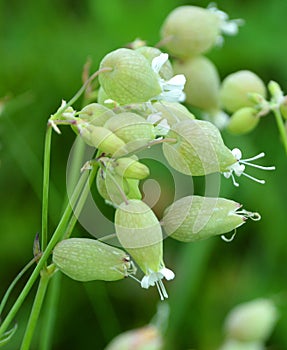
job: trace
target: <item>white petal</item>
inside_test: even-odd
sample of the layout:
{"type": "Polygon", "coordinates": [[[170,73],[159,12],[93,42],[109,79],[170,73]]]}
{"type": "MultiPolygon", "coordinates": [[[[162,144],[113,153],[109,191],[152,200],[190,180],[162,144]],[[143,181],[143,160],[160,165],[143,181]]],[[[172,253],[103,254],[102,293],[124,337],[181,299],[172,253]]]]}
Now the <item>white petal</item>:
{"type": "Polygon", "coordinates": [[[149,276],[144,276],[141,281],[141,287],[147,289],[148,289],[150,285],[149,282],[149,276]]]}
{"type": "Polygon", "coordinates": [[[165,82],[164,87],[165,90],[172,90],[176,88],[177,89],[183,90],[184,86],[186,82],[186,79],[184,75],[182,74],[178,74],[180,75],[176,75],[169,80],[165,82]]]}
{"type": "Polygon", "coordinates": [[[175,275],[173,271],[167,268],[162,268],[159,272],[164,276],[166,280],[170,280],[174,279],[175,275]]]}
{"type": "Polygon", "coordinates": [[[160,55],[156,57],[152,60],[152,65],[151,63],[152,68],[155,73],[159,73],[159,72],[162,67],[166,62],[168,59],[168,54],[164,53],[161,53],[160,55]]]}
{"type": "Polygon", "coordinates": [[[159,112],[158,113],[154,113],[149,115],[146,120],[148,120],[146,121],[152,124],[154,124],[161,120],[161,114],[163,113],[159,112]]]}
{"type": "Polygon", "coordinates": [[[241,149],[235,148],[231,151],[233,155],[237,160],[240,160],[242,157],[242,152],[239,150],[241,149]]]}

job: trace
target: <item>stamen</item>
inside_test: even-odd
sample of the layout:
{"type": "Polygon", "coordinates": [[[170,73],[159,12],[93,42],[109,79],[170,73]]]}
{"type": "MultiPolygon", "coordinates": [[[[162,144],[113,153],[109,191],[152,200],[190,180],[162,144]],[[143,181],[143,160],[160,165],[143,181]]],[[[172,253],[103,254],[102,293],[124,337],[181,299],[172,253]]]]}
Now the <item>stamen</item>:
{"type": "Polygon", "coordinates": [[[249,162],[247,161],[252,161],[258,159],[259,159],[265,156],[265,154],[266,153],[262,152],[261,153],[253,157],[242,160],[239,161],[241,162],[245,161],[249,162]]]}
{"type": "Polygon", "coordinates": [[[265,184],[265,180],[261,180],[254,177],[248,174],[243,172],[242,175],[247,176],[245,177],[249,178],[254,181],[261,184],[265,184]]]}
{"type": "Polygon", "coordinates": [[[235,236],[236,236],[236,230],[235,228],[234,232],[230,238],[228,238],[224,235],[221,235],[221,239],[226,242],[228,243],[233,241],[235,236]]]}
{"type": "Polygon", "coordinates": [[[165,298],[168,298],[168,295],[164,285],[161,279],[158,281],[158,282],[161,289],[162,293],[165,298]]]}
{"type": "Polygon", "coordinates": [[[163,295],[160,287],[158,283],[160,281],[156,281],[155,283],[159,293],[161,301],[162,300],[163,301],[164,300],[164,296],[163,295]]]}

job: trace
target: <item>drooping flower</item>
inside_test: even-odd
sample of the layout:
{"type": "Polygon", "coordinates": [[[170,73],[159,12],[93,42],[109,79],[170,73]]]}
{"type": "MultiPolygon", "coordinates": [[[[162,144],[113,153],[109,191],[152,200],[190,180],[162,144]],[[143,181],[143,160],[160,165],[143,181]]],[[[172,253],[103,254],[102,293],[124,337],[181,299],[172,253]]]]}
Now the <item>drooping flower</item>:
{"type": "Polygon", "coordinates": [[[157,100],[164,100],[170,102],[183,102],[185,99],[185,95],[183,91],[186,80],[185,76],[183,74],[179,74],[174,76],[170,79],[166,81],[159,76],[159,72],[163,65],[167,62],[168,58],[168,54],[162,52],[159,56],[155,57],[152,61],[152,68],[155,73],[158,74],[159,83],[161,87],[162,91],[159,95],[154,98],[157,100]]]}
{"type": "Polygon", "coordinates": [[[229,166],[227,171],[224,171],[223,174],[225,178],[231,178],[233,182],[233,183],[237,188],[239,185],[235,179],[234,174],[239,177],[239,176],[243,175],[258,183],[265,184],[265,180],[258,179],[246,173],[245,172],[245,167],[248,166],[264,170],[275,170],[275,166],[270,166],[268,167],[250,163],[251,161],[259,159],[265,156],[265,153],[263,152],[253,157],[245,159],[241,159],[242,157],[242,152],[237,148],[232,149],[232,153],[237,160],[237,162],[229,166]]]}

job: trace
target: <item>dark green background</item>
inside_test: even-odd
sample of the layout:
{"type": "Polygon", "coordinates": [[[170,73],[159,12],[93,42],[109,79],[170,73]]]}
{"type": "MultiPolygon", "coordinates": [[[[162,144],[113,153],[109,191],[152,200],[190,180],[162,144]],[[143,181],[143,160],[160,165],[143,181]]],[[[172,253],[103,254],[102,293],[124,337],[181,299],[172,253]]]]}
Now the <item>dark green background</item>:
{"type": "MultiPolygon", "coordinates": [[[[175,7],[184,4],[206,6],[208,1],[142,0],[65,0],[35,1],[1,0],[0,5],[0,97],[8,96],[7,106],[0,118],[0,191],[1,195],[0,244],[0,297],[20,269],[32,256],[32,245],[35,234],[40,231],[42,166],[43,141],[47,119],[59,106],[62,98],[68,100],[80,88],[82,68],[88,57],[92,59],[92,69],[96,70],[99,62],[106,53],[138,38],[144,39],[152,46],[160,40],[159,29],[166,15],[175,7]]],[[[281,316],[267,348],[277,350],[287,349],[286,266],[286,197],[286,160],[274,121],[271,116],[264,118],[256,130],[244,137],[233,137],[223,134],[228,147],[240,146],[248,157],[265,150],[267,156],[261,163],[277,166],[276,172],[264,173],[254,170],[249,172],[267,180],[264,186],[240,178],[240,188],[233,188],[230,182],[222,180],[221,195],[243,203],[245,208],[260,212],[263,218],[259,223],[249,222],[241,228],[232,244],[226,244],[218,238],[195,244],[183,244],[169,240],[165,240],[165,261],[176,273],[176,280],[166,284],[170,295],[171,318],[165,338],[172,349],[187,349],[212,350],[217,348],[223,339],[222,327],[225,315],[237,303],[259,297],[276,297],[281,316]]],[[[53,349],[102,349],[111,338],[125,330],[141,326],[149,322],[155,312],[158,296],[155,289],[143,290],[131,279],[108,284],[101,282],[82,284],[63,278],[54,337],[53,349]]],[[[218,1],[219,7],[229,13],[231,18],[244,18],[246,22],[236,38],[227,37],[223,49],[215,49],[207,55],[217,64],[221,77],[239,69],[253,69],[267,84],[271,79],[279,82],[283,89],[287,92],[287,21],[287,4],[286,0],[252,0],[218,1]]],[[[65,193],[65,176],[66,162],[74,136],[72,132],[63,128],[63,136],[53,135],[51,177],[56,190],[51,193],[51,215],[56,216],[61,209],[65,193]]],[[[33,293],[31,293],[27,302],[18,315],[19,331],[7,349],[17,349],[28,315],[33,293]]],[[[77,235],[84,234],[78,226],[77,235]]],[[[51,231],[55,226],[51,220],[51,231]]],[[[18,292],[25,279],[18,286],[18,292]]]]}

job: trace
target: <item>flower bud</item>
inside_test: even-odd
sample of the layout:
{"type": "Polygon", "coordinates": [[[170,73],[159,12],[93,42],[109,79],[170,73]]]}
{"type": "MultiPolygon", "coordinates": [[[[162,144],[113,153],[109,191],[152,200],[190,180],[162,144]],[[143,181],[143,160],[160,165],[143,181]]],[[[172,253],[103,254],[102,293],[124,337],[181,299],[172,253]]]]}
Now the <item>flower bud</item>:
{"type": "Polygon", "coordinates": [[[98,103],[110,109],[114,108],[117,104],[116,102],[109,98],[109,97],[104,90],[102,86],[100,86],[98,90],[98,94],[97,99],[98,103]]]}
{"type": "Polygon", "coordinates": [[[173,67],[176,74],[182,73],[186,78],[186,83],[184,89],[186,96],[186,102],[193,106],[204,110],[205,111],[209,111],[218,109],[219,103],[219,96],[220,78],[216,66],[207,58],[203,56],[197,56],[199,57],[194,57],[182,62],[180,61],[174,61],[173,67]]]}
{"type": "Polygon", "coordinates": [[[100,83],[107,95],[113,100],[122,105],[144,102],[148,101],[152,98],[160,94],[162,90],[159,84],[158,77],[145,57],[138,52],[130,49],[120,48],[106,55],[100,63],[100,69],[107,68],[111,68],[111,70],[100,73],[99,78],[100,83]]]}
{"type": "Polygon", "coordinates": [[[278,318],[278,314],[275,305],[270,299],[258,299],[238,305],[230,312],[226,319],[225,326],[226,336],[232,339],[244,342],[255,342],[260,341],[264,342],[270,335],[278,318]]]}
{"type": "Polygon", "coordinates": [[[118,152],[123,152],[125,148],[125,142],[118,137],[112,132],[106,128],[99,126],[94,126],[90,124],[85,125],[78,124],[77,127],[80,133],[80,135],[87,144],[91,146],[99,149],[105,153],[113,155],[118,152]]]}
{"type": "Polygon", "coordinates": [[[167,234],[173,238],[185,242],[191,242],[206,239],[213,236],[223,234],[229,232],[242,225],[245,221],[244,216],[236,213],[240,206],[239,204],[231,200],[220,198],[203,197],[194,195],[190,196],[184,197],[176,201],[166,209],[162,221],[162,225],[167,234]]]}
{"type": "Polygon", "coordinates": [[[118,158],[116,161],[115,170],[118,175],[128,178],[137,179],[143,179],[149,176],[149,169],[147,166],[132,158],[118,158]]]}
{"type": "MultiPolygon", "coordinates": [[[[159,56],[162,52],[158,49],[154,47],[142,46],[135,50],[138,52],[142,54],[149,62],[151,65],[154,58],[159,56]]],[[[169,60],[167,60],[163,65],[159,71],[159,74],[162,79],[167,80],[171,79],[173,76],[173,69],[171,64],[169,60]]]]}
{"type": "Polygon", "coordinates": [[[250,107],[245,107],[241,108],[235,112],[233,114],[229,120],[227,127],[227,130],[234,134],[245,134],[251,131],[258,125],[260,118],[258,115],[258,111],[254,108],[250,107]]]}
{"type": "Polygon", "coordinates": [[[79,118],[95,126],[104,126],[105,122],[110,118],[115,115],[111,110],[104,106],[98,103],[92,103],[90,104],[85,106],[79,113],[79,118]]]}
{"type": "Polygon", "coordinates": [[[160,117],[162,120],[166,118],[168,125],[172,126],[173,125],[183,120],[195,119],[194,115],[184,106],[182,104],[174,102],[169,102],[166,101],[162,102],[155,102],[152,106],[153,108],[160,117]]]}
{"type": "Polygon", "coordinates": [[[242,70],[228,75],[223,81],[220,90],[220,101],[223,108],[230,112],[234,112],[243,107],[251,107],[255,105],[249,98],[247,94],[254,93],[260,94],[263,98],[266,97],[266,88],[262,80],[254,73],[250,71],[246,70],[242,70]]]}
{"type": "Polygon", "coordinates": [[[194,6],[180,6],[172,11],[167,17],[164,22],[161,29],[161,36],[168,51],[175,57],[186,58],[198,55],[208,51],[215,43],[220,32],[220,22],[218,16],[214,13],[202,8],[194,6]]]}
{"type": "Polygon", "coordinates": [[[119,335],[111,341],[105,349],[106,350],[162,350],[163,341],[158,329],[155,326],[149,325],[144,327],[128,331],[123,333],[119,335]]]}
{"type": "Polygon", "coordinates": [[[126,143],[143,140],[145,142],[155,139],[155,135],[154,126],[148,122],[142,117],[137,114],[129,112],[125,112],[117,115],[109,119],[105,124],[105,128],[111,130],[114,134],[120,138],[126,143]]]}
{"type": "Polygon", "coordinates": [[[196,120],[187,120],[179,122],[172,127],[167,135],[168,138],[175,139],[175,143],[163,143],[163,153],[169,164],[178,171],[185,174],[195,176],[199,176],[217,172],[222,172],[237,161],[229,149],[225,146],[219,131],[211,122],[196,120]]]}
{"type": "Polygon", "coordinates": [[[96,280],[113,281],[122,279],[130,274],[132,269],[132,263],[128,255],[124,251],[106,244],[94,239],[80,238],[73,238],[64,240],[56,245],[53,251],[53,261],[59,270],[71,278],[75,280],[83,282],[96,280]]]}

